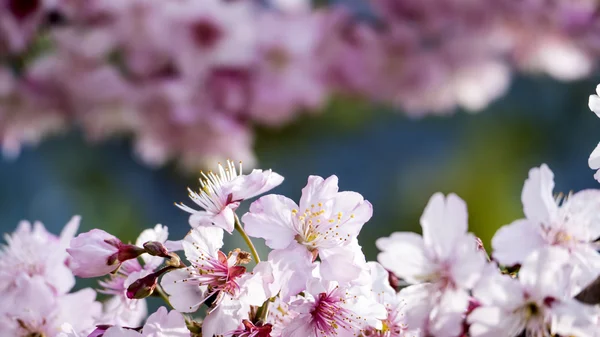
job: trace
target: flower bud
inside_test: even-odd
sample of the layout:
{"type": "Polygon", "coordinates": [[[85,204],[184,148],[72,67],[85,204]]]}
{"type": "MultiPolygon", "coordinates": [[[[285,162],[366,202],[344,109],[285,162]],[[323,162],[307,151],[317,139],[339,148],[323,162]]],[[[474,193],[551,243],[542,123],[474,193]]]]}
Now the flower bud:
{"type": "Polygon", "coordinates": [[[166,258],[170,258],[169,253],[169,252],[165,246],[160,242],[156,241],[149,241],[145,243],[144,242],[143,246],[146,252],[151,255],[153,256],[157,256],[166,258]]]}
{"type": "Polygon", "coordinates": [[[71,240],[70,245],[67,251],[71,256],[70,267],[76,276],[87,278],[102,276],[115,271],[123,261],[136,258],[146,251],[133,245],[123,244],[119,239],[104,231],[98,229],[94,229],[88,232],[80,234],[71,240]]]}
{"type": "Polygon", "coordinates": [[[157,285],[158,277],[155,272],[137,280],[130,285],[127,289],[126,294],[129,299],[142,299],[152,295],[157,285]]]}

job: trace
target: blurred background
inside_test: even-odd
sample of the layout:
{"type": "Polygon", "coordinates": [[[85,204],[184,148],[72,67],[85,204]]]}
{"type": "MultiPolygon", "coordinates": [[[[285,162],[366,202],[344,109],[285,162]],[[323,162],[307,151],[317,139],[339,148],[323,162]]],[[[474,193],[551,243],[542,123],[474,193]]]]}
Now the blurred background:
{"type": "MultiPolygon", "coordinates": [[[[341,190],[357,191],[374,204],[374,217],[365,226],[359,238],[368,259],[376,259],[375,239],[397,231],[420,231],[418,220],[429,197],[435,192],[456,193],[467,201],[469,209],[470,229],[487,244],[497,228],[523,216],[520,198],[522,185],[531,167],[547,163],[556,175],[556,193],[599,187],[587,165],[587,158],[599,140],[600,122],[587,106],[587,99],[600,78],[562,84],[549,78],[526,77],[517,79],[506,96],[476,115],[460,111],[454,116],[413,119],[391,110],[374,109],[346,100],[332,102],[323,115],[303,117],[292,125],[277,130],[265,129],[258,130],[255,148],[261,168],[271,168],[285,177],[285,182],[273,192],[298,200],[308,175],[339,176],[341,190]]],[[[172,238],[180,238],[188,231],[187,214],[174,206],[174,202],[188,202],[186,187],[198,188],[198,172],[184,172],[172,166],[151,169],[132,156],[128,139],[117,139],[91,146],[76,131],[47,139],[38,147],[24,150],[17,159],[0,161],[0,214],[2,231],[10,233],[21,219],[41,220],[51,231],[58,233],[74,213],[83,216],[81,232],[98,226],[126,240],[134,241],[141,230],[160,223],[169,227],[172,238]]],[[[228,241],[229,247],[244,245],[235,235],[228,241]]],[[[247,203],[240,208],[240,214],[248,207],[247,203]]]]}
{"type": "MultiPolygon", "coordinates": [[[[182,238],[189,229],[188,214],[175,207],[173,202],[188,202],[186,187],[197,188],[200,167],[215,168],[218,159],[244,160],[246,167],[270,168],[284,176],[286,181],[273,192],[298,200],[309,175],[339,175],[341,189],[359,192],[374,205],[374,215],[359,238],[368,259],[376,259],[375,239],[397,231],[419,231],[419,218],[431,194],[455,192],[469,204],[470,228],[487,246],[497,228],[523,216],[520,198],[522,185],[532,167],[547,163],[556,175],[556,193],[599,187],[586,161],[600,139],[600,120],[587,108],[588,99],[600,81],[596,65],[600,55],[600,5],[594,0],[501,0],[489,1],[451,0],[311,1],[299,0],[189,0],[175,1],[153,0],[6,0],[0,4],[0,143],[4,155],[0,161],[0,230],[11,233],[20,220],[41,221],[56,234],[75,213],[83,217],[81,233],[97,226],[127,241],[134,241],[140,231],[159,223],[169,227],[172,239],[182,238]]],[[[229,247],[244,246],[235,234],[228,242],[229,247]]],[[[239,210],[240,215],[249,207],[247,202],[239,210]]]]}

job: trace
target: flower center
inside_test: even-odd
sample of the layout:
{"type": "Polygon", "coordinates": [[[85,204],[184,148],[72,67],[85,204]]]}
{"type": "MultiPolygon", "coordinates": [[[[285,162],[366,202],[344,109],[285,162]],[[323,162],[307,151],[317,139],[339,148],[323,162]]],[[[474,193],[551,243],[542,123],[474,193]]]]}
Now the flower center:
{"type": "MultiPolygon", "coordinates": [[[[224,190],[223,185],[237,178],[242,172],[242,162],[239,163],[239,174],[232,161],[227,160],[227,167],[223,167],[220,162],[218,165],[218,173],[216,174],[211,171],[205,173],[201,171],[200,188],[198,192],[193,191],[188,187],[189,196],[194,202],[206,210],[214,213],[218,213],[222,210],[229,204],[237,202],[240,200],[233,200],[232,194],[228,191],[224,190]]],[[[182,204],[176,204],[179,208],[191,213],[195,213],[196,211],[182,204]]]]}
{"type": "Polygon", "coordinates": [[[361,317],[355,315],[351,312],[340,305],[345,304],[345,299],[342,297],[335,296],[335,291],[328,293],[320,293],[315,304],[315,306],[311,313],[315,330],[324,336],[333,336],[338,334],[336,330],[341,329],[348,331],[355,331],[360,329],[358,326],[358,321],[361,317]]]}
{"type": "MultiPolygon", "coordinates": [[[[340,226],[345,220],[341,211],[330,217],[326,217],[327,212],[323,207],[323,203],[319,202],[318,204],[312,204],[310,209],[306,209],[301,214],[297,209],[293,209],[292,213],[295,229],[298,234],[295,237],[296,241],[310,248],[316,248],[327,242],[331,244],[346,242],[351,236],[349,234],[345,234],[340,230],[340,226]]],[[[350,214],[349,218],[354,218],[354,214],[350,214]]]]}
{"type": "Polygon", "coordinates": [[[222,252],[218,250],[218,259],[208,258],[202,255],[196,262],[196,267],[200,275],[195,279],[202,285],[207,285],[212,292],[216,292],[223,291],[235,297],[239,293],[240,289],[237,279],[245,273],[246,269],[245,267],[237,265],[241,260],[237,258],[239,252],[231,252],[235,254],[234,259],[229,258],[222,252]]]}

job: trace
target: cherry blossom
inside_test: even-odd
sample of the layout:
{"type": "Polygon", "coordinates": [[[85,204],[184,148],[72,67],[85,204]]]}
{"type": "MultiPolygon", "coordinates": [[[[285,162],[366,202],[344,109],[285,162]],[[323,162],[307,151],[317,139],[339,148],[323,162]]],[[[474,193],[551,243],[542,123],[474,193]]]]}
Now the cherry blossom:
{"type": "Polygon", "coordinates": [[[572,299],[568,293],[568,277],[564,267],[569,261],[569,255],[563,250],[553,247],[532,252],[524,262],[516,279],[492,270],[484,275],[475,287],[473,293],[480,305],[467,317],[470,324],[470,336],[515,336],[526,330],[526,336],[549,336],[554,334],[569,336],[594,336],[596,313],[593,307],[582,304],[572,299]]]}
{"type": "Polygon", "coordinates": [[[0,334],[4,336],[26,336],[37,335],[53,337],[58,335],[64,323],[71,323],[75,331],[80,332],[87,331],[93,327],[94,319],[100,313],[101,304],[95,301],[96,293],[91,289],[87,288],[74,293],[65,294],[58,296],[46,286],[43,278],[39,276],[31,276],[21,274],[17,279],[17,285],[10,298],[3,298],[0,313],[0,334]]]}
{"type": "Polygon", "coordinates": [[[283,177],[276,173],[271,171],[253,170],[250,174],[246,175],[242,174],[242,167],[240,162],[239,173],[232,161],[228,161],[225,169],[220,163],[217,174],[210,172],[207,174],[202,173],[203,177],[200,180],[201,190],[197,193],[189,189],[190,197],[195,203],[203,208],[203,211],[198,211],[182,204],[176,205],[185,211],[191,213],[189,221],[192,227],[215,225],[231,233],[234,228],[235,219],[234,212],[242,201],[256,196],[266,192],[279,185],[283,181],[283,177]]]}
{"type": "Polygon", "coordinates": [[[539,249],[550,246],[558,247],[568,252],[573,260],[573,264],[587,273],[589,282],[597,276],[597,269],[600,265],[600,255],[592,244],[600,235],[600,220],[597,215],[597,211],[600,207],[600,190],[584,190],[557,200],[553,196],[554,176],[551,170],[545,164],[537,168],[532,168],[522,190],[522,202],[526,218],[518,220],[498,230],[492,240],[493,258],[503,265],[510,266],[523,263],[529,254],[539,249]]]}
{"type": "Polygon", "coordinates": [[[293,249],[297,243],[304,246],[307,250],[320,257],[322,262],[337,266],[334,270],[327,270],[328,273],[340,269],[349,280],[355,279],[361,271],[361,266],[357,266],[355,257],[362,254],[356,239],[363,225],[372,217],[372,205],[359,194],[354,192],[338,192],[338,179],[335,175],[326,179],[316,176],[310,176],[307,185],[303,188],[299,206],[293,201],[281,195],[269,195],[262,197],[250,205],[250,211],[242,217],[246,232],[251,236],[265,239],[267,246],[273,249],[293,249]]]}
{"type": "Polygon", "coordinates": [[[337,335],[342,336],[354,336],[359,331],[371,328],[382,329],[382,320],[386,318],[386,311],[383,305],[351,288],[345,288],[334,282],[315,278],[308,282],[306,292],[306,297],[298,299],[290,304],[289,310],[299,313],[282,331],[282,336],[297,337],[301,336],[316,337],[337,335]]]}
{"type": "Polygon", "coordinates": [[[79,227],[80,217],[75,215],[64,228],[59,238],[48,232],[40,222],[36,222],[32,225],[25,221],[21,222],[14,233],[5,237],[7,243],[0,252],[0,293],[11,294],[16,284],[16,279],[23,274],[33,277],[40,276],[47,284],[55,294],[65,294],[74,286],[75,280],[71,271],[68,266],[69,256],[65,250],[79,227]]]}
{"type": "Polygon", "coordinates": [[[419,285],[406,287],[401,294],[410,298],[418,297],[418,307],[408,309],[410,322],[419,328],[439,336],[455,336],[461,334],[463,314],[466,310],[469,302],[468,290],[472,288],[480,276],[485,264],[485,258],[482,252],[478,251],[476,238],[467,232],[467,211],[465,202],[453,193],[445,197],[440,192],[432,196],[420,220],[423,231],[423,236],[413,233],[395,232],[388,238],[379,238],[376,243],[381,252],[378,256],[378,261],[386,268],[409,283],[419,285]]]}

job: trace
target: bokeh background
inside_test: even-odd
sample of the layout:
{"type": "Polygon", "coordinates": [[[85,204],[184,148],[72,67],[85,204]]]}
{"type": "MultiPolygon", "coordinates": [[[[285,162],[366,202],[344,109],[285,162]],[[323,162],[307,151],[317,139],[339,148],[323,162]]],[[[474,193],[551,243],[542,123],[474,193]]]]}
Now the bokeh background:
{"type": "MultiPolygon", "coordinates": [[[[470,228],[489,247],[489,241],[497,228],[523,216],[520,198],[522,185],[531,167],[547,163],[556,175],[556,193],[599,187],[587,165],[588,156],[600,139],[600,121],[587,107],[588,96],[593,93],[600,77],[592,77],[582,81],[563,83],[544,77],[527,76],[515,79],[508,94],[477,114],[460,111],[451,116],[411,118],[400,112],[346,99],[333,101],[322,115],[306,116],[284,128],[258,130],[255,148],[260,168],[271,168],[285,177],[285,182],[273,192],[297,200],[309,174],[340,177],[340,189],[360,192],[374,205],[374,216],[361,232],[360,241],[368,259],[376,259],[375,239],[397,231],[419,231],[419,217],[429,197],[435,192],[456,193],[468,203],[470,228]]],[[[174,202],[187,202],[186,186],[197,188],[198,173],[181,171],[172,165],[153,170],[134,157],[128,138],[118,138],[96,145],[84,141],[82,135],[74,131],[46,139],[39,147],[25,149],[17,159],[0,159],[0,230],[10,233],[21,219],[41,221],[56,234],[74,213],[82,216],[82,232],[98,226],[126,240],[134,241],[141,230],[159,223],[169,227],[172,238],[180,238],[188,231],[187,214],[174,206],[174,202]]],[[[236,235],[228,240],[229,247],[244,245],[236,235]]],[[[248,207],[247,203],[240,208],[240,214],[248,207]]]]}

